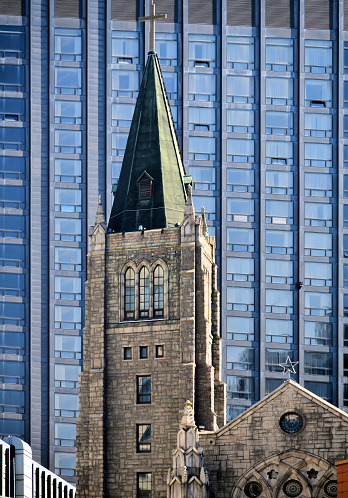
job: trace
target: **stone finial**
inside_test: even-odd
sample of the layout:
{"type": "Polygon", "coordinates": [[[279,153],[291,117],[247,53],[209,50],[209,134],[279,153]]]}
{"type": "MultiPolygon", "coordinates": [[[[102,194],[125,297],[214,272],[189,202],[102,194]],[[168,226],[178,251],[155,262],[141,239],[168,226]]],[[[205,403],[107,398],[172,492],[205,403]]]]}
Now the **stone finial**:
{"type": "Polygon", "coordinates": [[[188,476],[187,475],[187,468],[185,465],[183,468],[182,481],[182,483],[186,483],[187,481],[188,476]]]}
{"type": "Polygon", "coordinates": [[[194,419],[193,405],[192,404],[189,400],[187,400],[184,406],[184,414],[181,420],[180,427],[183,428],[196,427],[196,425],[194,419]]]}
{"type": "Polygon", "coordinates": [[[203,234],[205,237],[208,236],[208,227],[206,221],[205,213],[205,209],[203,205],[201,209],[202,223],[202,228],[203,234]]]}
{"type": "Polygon", "coordinates": [[[187,199],[185,204],[185,208],[184,215],[186,216],[190,216],[194,217],[195,215],[194,207],[193,203],[192,194],[192,189],[191,185],[188,185],[187,190],[187,199]]]}
{"type": "Polygon", "coordinates": [[[95,221],[95,225],[99,224],[103,226],[105,222],[105,221],[102,204],[102,199],[101,195],[99,195],[98,200],[98,204],[97,208],[95,221]]]}

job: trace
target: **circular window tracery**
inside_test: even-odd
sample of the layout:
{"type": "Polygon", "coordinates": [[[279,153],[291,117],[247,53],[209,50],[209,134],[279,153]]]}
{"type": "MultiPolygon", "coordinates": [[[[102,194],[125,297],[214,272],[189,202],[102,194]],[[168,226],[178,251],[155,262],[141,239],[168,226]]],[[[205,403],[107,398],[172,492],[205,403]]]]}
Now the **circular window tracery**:
{"type": "Polygon", "coordinates": [[[280,427],[283,431],[284,432],[288,434],[295,434],[300,431],[303,427],[303,420],[301,416],[297,413],[293,412],[288,412],[284,414],[283,414],[279,422],[280,427]]]}
{"type": "Polygon", "coordinates": [[[245,495],[249,498],[256,498],[260,496],[262,492],[262,487],[259,483],[255,481],[251,481],[245,486],[244,491],[245,495]]]}
{"type": "Polygon", "coordinates": [[[283,492],[284,490],[285,495],[291,498],[295,498],[301,494],[303,488],[300,482],[296,480],[293,479],[286,482],[283,487],[283,492]]]}
{"type": "Polygon", "coordinates": [[[330,481],[324,486],[324,490],[327,495],[331,498],[337,497],[337,481],[332,481],[334,480],[330,481]]]}

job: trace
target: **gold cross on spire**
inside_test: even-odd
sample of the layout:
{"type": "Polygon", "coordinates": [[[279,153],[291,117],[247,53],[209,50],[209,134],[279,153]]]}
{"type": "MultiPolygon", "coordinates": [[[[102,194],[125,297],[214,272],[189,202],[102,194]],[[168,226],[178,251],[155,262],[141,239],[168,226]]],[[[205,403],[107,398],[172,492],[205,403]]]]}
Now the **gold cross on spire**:
{"type": "Polygon", "coordinates": [[[167,18],[167,14],[161,14],[155,15],[155,5],[152,0],[150,6],[150,16],[143,17],[139,17],[138,20],[140,22],[150,21],[150,51],[155,51],[155,21],[158,20],[162,20],[167,18]]]}

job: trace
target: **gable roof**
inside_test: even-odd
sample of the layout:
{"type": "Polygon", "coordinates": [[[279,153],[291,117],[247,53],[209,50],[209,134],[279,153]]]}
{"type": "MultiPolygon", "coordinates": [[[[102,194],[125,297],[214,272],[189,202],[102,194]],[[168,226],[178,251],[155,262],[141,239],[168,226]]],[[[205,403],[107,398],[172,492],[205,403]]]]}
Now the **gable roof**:
{"type": "Polygon", "coordinates": [[[348,414],[342,410],[329,403],[322,398],[316,395],[303,387],[293,380],[287,380],[269,395],[253,405],[249,408],[216,432],[216,437],[220,437],[240,422],[265,406],[277,397],[280,396],[288,390],[293,389],[300,391],[303,396],[321,406],[334,415],[339,417],[348,423],[348,414]]]}
{"type": "Polygon", "coordinates": [[[125,232],[136,231],[140,225],[147,229],[170,228],[182,222],[184,215],[186,192],[184,182],[185,174],[173,120],[156,52],[150,52],[148,57],[128,138],[119,180],[114,199],[108,227],[109,231],[116,232],[125,232]],[[138,183],[145,172],[152,181],[151,198],[147,199],[139,199],[139,187],[138,183]]]}

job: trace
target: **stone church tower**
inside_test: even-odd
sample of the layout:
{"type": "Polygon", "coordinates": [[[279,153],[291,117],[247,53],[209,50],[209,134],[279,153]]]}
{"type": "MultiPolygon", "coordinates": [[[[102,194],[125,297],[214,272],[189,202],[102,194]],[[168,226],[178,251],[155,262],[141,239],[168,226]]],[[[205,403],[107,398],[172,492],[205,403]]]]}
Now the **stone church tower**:
{"type": "MultiPolygon", "coordinates": [[[[195,215],[191,196],[190,177],[185,176],[174,125],[156,53],[150,51],[134,114],[109,224],[106,230],[100,201],[94,228],[90,234],[86,291],[86,317],[84,333],[84,368],[80,378],[80,417],[78,421],[77,452],[77,489],[79,497],[159,498],[167,496],[168,469],[172,466],[172,450],[177,447],[177,436],[186,400],[192,401],[192,415],[198,427],[212,432],[225,424],[225,385],[221,380],[221,340],[219,332],[219,294],[216,288],[215,240],[208,236],[204,213],[195,215]]],[[[205,479],[203,469],[198,479],[205,479]]]]}

